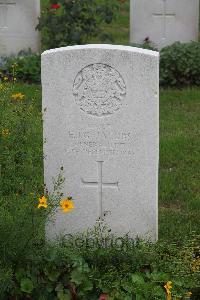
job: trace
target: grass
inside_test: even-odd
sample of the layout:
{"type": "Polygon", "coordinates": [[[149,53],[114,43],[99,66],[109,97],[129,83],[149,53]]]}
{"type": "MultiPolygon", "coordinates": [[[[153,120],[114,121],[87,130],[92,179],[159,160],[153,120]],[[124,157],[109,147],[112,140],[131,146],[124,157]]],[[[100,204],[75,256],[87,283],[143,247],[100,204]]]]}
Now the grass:
{"type": "Polygon", "coordinates": [[[200,224],[200,185],[199,187],[200,175],[199,171],[200,163],[200,141],[199,137],[200,123],[200,89],[186,89],[184,90],[169,90],[161,91],[160,116],[160,165],[159,188],[159,202],[160,206],[159,223],[160,237],[170,238],[195,231],[199,232],[200,224]]]}
{"type": "Polygon", "coordinates": [[[18,197],[26,195],[34,191],[42,192],[42,131],[41,98],[40,86],[30,85],[17,85],[7,84],[4,86],[0,85],[0,134],[4,128],[9,130],[9,135],[4,137],[1,134],[0,139],[0,146],[1,184],[0,195],[3,197],[18,197]],[[25,99],[21,101],[22,100],[11,101],[11,95],[18,92],[25,94],[25,99]]]}
{"type": "MultiPolygon", "coordinates": [[[[200,123],[200,89],[192,88],[194,89],[174,90],[161,90],[160,101],[160,165],[159,188],[159,238],[168,240],[170,239],[174,240],[190,234],[194,231],[199,232],[200,224],[200,150],[200,141],[199,137],[200,123]]],[[[37,202],[37,196],[43,191],[42,140],[41,88],[36,85],[8,85],[6,92],[1,91],[1,96],[4,94],[5,98],[1,97],[0,107],[1,116],[0,121],[0,132],[7,127],[10,131],[10,135],[6,137],[1,136],[0,145],[2,177],[1,180],[1,197],[8,199],[13,202],[22,197],[30,195],[30,193],[34,193],[37,202]],[[25,94],[25,99],[14,103],[10,97],[14,92],[21,92],[25,94]]]]}

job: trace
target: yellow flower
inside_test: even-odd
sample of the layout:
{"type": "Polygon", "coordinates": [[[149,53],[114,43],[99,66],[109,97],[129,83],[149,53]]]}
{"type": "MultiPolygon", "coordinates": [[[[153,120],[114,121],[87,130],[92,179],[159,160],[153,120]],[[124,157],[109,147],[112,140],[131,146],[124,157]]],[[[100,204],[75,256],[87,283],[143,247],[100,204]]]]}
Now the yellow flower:
{"type": "Polygon", "coordinates": [[[193,272],[198,272],[200,269],[200,257],[197,257],[192,263],[191,268],[193,272]]]}
{"type": "Polygon", "coordinates": [[[164,285],[164,287],[166,291],[167,296],[167,300],[171,300],[172,299],[171,295],[171,291],[170,291],[172,288],[172,283],[173,282],[169,281],[165,284],[167,285],[164,285]]]}
{"type": "Polygon", "coordinates": [[[5,137],[9,136],[10,134],[10,133],[9,129],[3,129],[2,132],[2,136],[5,137]]]}
{"type": "Polygon", "coordinates": [[[26,95],[24,95],[21,93],[15,93],[17,94],[13,94],[11,97],[11,99],[16,101],[17,100],[23,100],[25,96],[26,95]]]}
{"type": "Polygon", "coordinates": [[[71,197],[66,198],[68,199],[64,199],[60,201],[60,206],[62,207],[63,211],[64,212],[68,212],[72,210],[73,208],[74,210],[74,204],[71,197]]]}
{"type": "Polygon", "coordinates": [[[5,81],[9,80],[8,79],[7,75],[6,77],[5,75],[3,79],[5,80],[3,81],[5,81]]]}
{"type": "Polygon", "coordinates": [[[43,196],[39,198],[39,201],[38,208],[45,207],[43,208],[47,208],[48,204],[47,206],[47,200],[45,196],[43,196]]]}

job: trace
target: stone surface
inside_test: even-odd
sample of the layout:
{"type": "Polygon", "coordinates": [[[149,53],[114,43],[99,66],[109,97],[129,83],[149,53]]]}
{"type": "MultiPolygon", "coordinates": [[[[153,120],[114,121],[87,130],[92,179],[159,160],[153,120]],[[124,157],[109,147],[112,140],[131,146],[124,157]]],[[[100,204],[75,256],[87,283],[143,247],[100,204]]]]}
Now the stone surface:
{"type": "Polygon", "coordinates": [[[33,52],[38,52],[40,49],[40,37],[39,32],[34,29],[38,23],[38,18],[40,14],[40,0],[0,0],[0,55],[4,55],[17,54],[22,50],[27,50],[31,48],[33,52]]]}
{"type": "Polygon", "coordinates": [[[128,233],[132,236],[150,237],[154,241],[157,237],[157,217],[158,163],[159,135],[158,131],[159,123],[158,115],[159,103],[158,85],[159,79],[158,71],[159,57],[157,52],[130,47],[106,45],[87,45],[83,46],[74,46],[46,51],[42,55],[42,77],[44,124],[44,156],[45,182],[49,191],[52,191],[52,178],[57,176],[61,167],[64,166],[64,195],[70,195],[74,198],[75,208],[71,213],[65,214],[59,209],[56,215],[55,223],[47,225],[48,237],[53,238],[58,234],[81,232],[94,225],[98,218],[103,218],[115,234],[122,235],[128,233]]]}
{"type": "Polygon", "coordinates": [[[159,49],[163,47],[171,44],[177,41],[183,42],[187,42],[194,41],[198,40],[199,26],[199,0],[131,0],[130,35],[130,41],[133,43],[142,43],[147,36],[159,49]]]}

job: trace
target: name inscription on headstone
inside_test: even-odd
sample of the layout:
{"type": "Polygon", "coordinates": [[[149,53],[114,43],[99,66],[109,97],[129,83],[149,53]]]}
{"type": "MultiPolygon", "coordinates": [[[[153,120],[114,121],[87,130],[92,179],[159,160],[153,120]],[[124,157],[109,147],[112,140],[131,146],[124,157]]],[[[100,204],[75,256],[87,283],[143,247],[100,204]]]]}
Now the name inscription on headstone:
{"type": "Polygon", "coordinates": [[[106,126],[89,128],[86,130],[81,129],[77,130],[78,129],[72,129],[68,130],[67,135],[70,142],[67,146],[66,150],[68,153],[71,152],[77,153],[86,152],[90,155],[95,155],[99,154],[108,155],[134,155],[134,151],[131,148],[130,142],[132,141],[133,137],[133,132],[124,130],[125,131],[113,131],[110,124],[106,126]]]}

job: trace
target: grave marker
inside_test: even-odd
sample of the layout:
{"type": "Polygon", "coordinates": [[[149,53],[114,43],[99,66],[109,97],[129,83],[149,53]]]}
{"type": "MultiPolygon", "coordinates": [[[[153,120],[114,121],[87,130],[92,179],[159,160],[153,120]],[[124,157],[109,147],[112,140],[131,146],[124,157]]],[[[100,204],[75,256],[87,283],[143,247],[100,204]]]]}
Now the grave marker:
{"type": "Polygon", "coordinates": [[[18,54],[22,50],[26,50],[26,51],[30,49],[34,52],[40,52],[40,36],[39,32],[35,30],[38,23],[38,18],[40,14],[40,0],[33,0],[29,1],[25,0],[0,0],[0,56],[5,55],[18,54]]]}
{"type": "Polygon", "coordinates": [[[97,219],[102,218],[117,235],[128,234],[132,236],[149,237],[154,241],[157,237],[158,147],[158,122],[158,96],[159,77],[158,72],[159,56],[157,52],[130,47],[109,45],[85,45],[83,46],[73,46],[46,51],[42,55],[42,74],[44,125],[44,164],[45,182],[49,192],[53,189],[52,178],[56,178],[63,166],[65,180],[63,191],[65,196],[72,196],[75,203],[75,209],[68,214],[64,214],[59,208],[56,214],[55,224],[49,223],[47,227],[47,234],[50,239],[62,234],[81,232],[94,226],[97,219]]]}
{"type": "Polygon", "coordinates": [[[199,25],[199,0],[131,0],[130,5],[130,39],[131,43],[143,43],[146,38],[149,38],[154,44],[159,49],[166,46],[171,44],[177,41],[183,42],[198,41],[199,25]]]}

